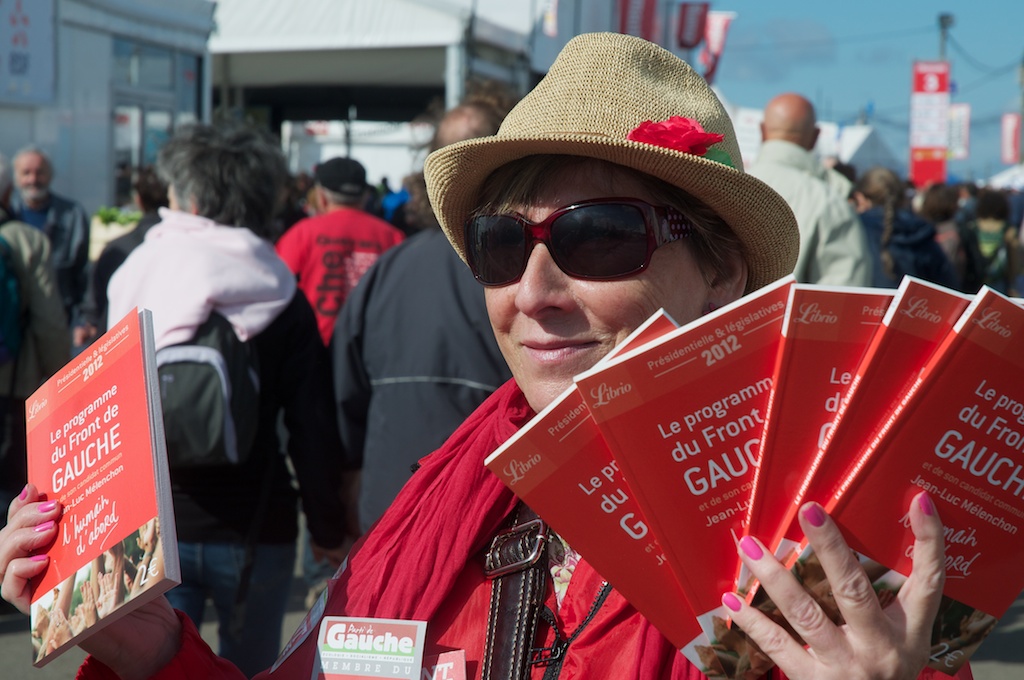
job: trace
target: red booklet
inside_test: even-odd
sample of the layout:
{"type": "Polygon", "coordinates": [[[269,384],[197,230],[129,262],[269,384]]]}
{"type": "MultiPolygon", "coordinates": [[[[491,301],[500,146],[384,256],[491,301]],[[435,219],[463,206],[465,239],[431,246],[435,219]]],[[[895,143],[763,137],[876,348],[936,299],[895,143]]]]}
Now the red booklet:
{"type": "Polygon", "coordinates": [[[35,665],[41,666],[103,627],[180,582],[179,565],[156,372],[151,315],[145,310],[131,312],[45,383],[26,402],[28,462],[28,478],[47,498],[59,500],[64,508],[54,544],[48,550],[50,562],[41,577],[32,583],[31,627],[35,665]]]}
{"type": "Polygon", "coordinates": [[[667,556],[707,636],[716,638],[716,626],[729,615],[720,602],[721,593],[733,590],[739,561],[734,543],[746,532],[746,518],[783,317],[793,277],[788,276],[669,334],[577,377],[577,384],[616,461],[667,556]]]}
{"type": "MultiPolygon", "coordinates": [[[[657,541],[611,455],[578,390],[572,386],[487,458],[485,464],[579,553],[676,646],[698,664],[701,660],[694,647],[708,644],[657,541]]],[[[605,360],[626,349],[634,348],[678,327],[667,315],[659,311],[605,360]]]]}
{"type": "Polygon", "coordinates": [[[906,512],[913,494],[927,489],[944,524],[946,577],[943,599],[934,629],[931,667],[951,674],[961,667],[1024,588],[1021,558],[1024,552],[1024,356],[1021,350],[1024,333],[1024,308],[991,289],[984,287],[934,353],[914,384],[863,451],[854,476],[843,484],[847,487],[831,511],[852,548],[863,555],[864,562],[894,571],[883,576],[876,586],[883,600],[900,588],[901,576],[910,573],[913,541],[906,512]]]}
{"type": "MultiPolygon", "coordinates": [[[[806,477],[806,486],[801,495],[804,500],[815,500],[830,508],[842,491],[842,485],[864,446],[871,439],[916,380],[934,351],[947,336],[971,300],[970,296],[911,277],[905,277],[862,358],[844,401],[840,406],[835,425],[826,435],[824,448],[820,450],[806,477]]],[[[786,536],[803,541],[794,506],[791,510],[786,536]]]]}
{"type": "MultiPolygon", "coordinates": [[[[790,289],[790,298],[782,329],[782,337],[773,375],[772,389],[760,445],[761,461],[757,471],[749,516],[749,533],[759,538],[785,562],[796,557],[792,553],[803,537],[786,534],[790,519],[802,503],[801,489],[805,476],[834,421],[859,362],[893,298],[894,291],[879,289],[823,286],[796,284],[790,289]]],[[[745,572],[741,572],[740,591],[751,587],[745,572]]]]}

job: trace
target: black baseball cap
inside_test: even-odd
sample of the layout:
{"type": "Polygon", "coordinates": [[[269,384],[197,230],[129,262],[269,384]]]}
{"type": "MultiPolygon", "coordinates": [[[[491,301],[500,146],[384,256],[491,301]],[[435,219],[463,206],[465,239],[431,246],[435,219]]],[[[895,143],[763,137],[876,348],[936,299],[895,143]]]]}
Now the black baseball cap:
{"type": "Polygon", "coordinates": [[[360,195],[367,189],[366,172],[365,167],[359,162],[351,158],[337,157],[324,162],[317,165],[314,174],[316,182],[327,190],[343,195],[354,196],[360,195]]]}

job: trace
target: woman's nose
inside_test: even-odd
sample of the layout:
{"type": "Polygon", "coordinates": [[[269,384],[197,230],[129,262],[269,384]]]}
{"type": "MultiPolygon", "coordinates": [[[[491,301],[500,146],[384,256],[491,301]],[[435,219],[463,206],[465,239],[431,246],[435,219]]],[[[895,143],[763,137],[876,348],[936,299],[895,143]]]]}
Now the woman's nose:
{"type": "Polygon", "coordinates": [[[567,284],[570,279],[555,263],[546,245],[542,243],[535,243],[528,258],[526,267],[521,278],[517,283],[516,303],[520,310],[529,314],[548,307],[563,307],[570,298],[567,294],[567,284]]]}

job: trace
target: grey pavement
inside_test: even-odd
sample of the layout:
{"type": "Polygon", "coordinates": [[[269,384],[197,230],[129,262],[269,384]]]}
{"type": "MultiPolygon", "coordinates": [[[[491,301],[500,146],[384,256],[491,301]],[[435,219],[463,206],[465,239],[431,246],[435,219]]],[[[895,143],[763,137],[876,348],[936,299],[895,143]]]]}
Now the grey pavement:
{"type": "MultiPolygon", "coordinates": [[[[30,640],[28,617],[18,614],[0,615],[0,680],[72,680],[85,655],[78,649],[69,650],[42,668],[34,668],[31,663],[30,640]]],[[[305,590],[301,577],[297,576],[293,582],[293,588],[283,628],[281,647],[288,641],[307,611],[304,605],[305,590]]],[[[210,609],[201,630],[204,639],[216,649],[216,632],[215,613],[210,609]]]]}
{"type": "MultiPolygon", "coordinates": [[[[31,666],[30,642],[27,617],[16,615],[0,616],[0,680],[69,680],[74,678],[76,670],[84,656],[78,649],[71,650],[39,670],[31,666]]],[[[1024,680],[1024,595],[1023,593],[975,655],[971,665],[976,680],[1024,680]]],[[[284,627],[282,647],[305,614],[300,578],[296,580],[284,627]]],[[[215,623],[206,623],[201,632],[208,642],[215,640],[215,623]]]]}
{"type": "Polygon", "coordinates": [[[1024,593],[1022,593],[1001,620],[994,630],[976,652],[971,664],[976,680],[1024,680],[1024,593]]]}

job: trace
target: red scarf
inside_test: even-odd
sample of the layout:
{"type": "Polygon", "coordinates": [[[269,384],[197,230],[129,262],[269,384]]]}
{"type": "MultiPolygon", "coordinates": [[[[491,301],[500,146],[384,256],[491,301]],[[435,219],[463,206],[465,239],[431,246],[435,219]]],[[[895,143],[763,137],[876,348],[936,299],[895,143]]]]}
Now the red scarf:
{"type": "Polygon", "coordinates": [[[515,382],[511,380],[489,397],[455,432],[440,449],[426,458],[385,514],[350,555],[349,567],[341,577],[339,599],[328,604],[328,612],[337,606],[351,616],[430,620],[470,558],[487,545],[516,504],[516,497],[483,464],[484,459],[534,415],[515,382]]]}
{"type": "MultiPolygon", "coordinates": [[[[518,500],[483,464],[483,460],[535,414],[514,381],[510,381],[493,393],[453,434],[440,449],[423,459],[418,469],[377,524],[357,543],[326,604],[327,615],[404,619],[430,620],[448,595],[466,564],[489,543],[518,500]]],[[[315,651],[316,630],[271,678],[307,677],[315,651]]]]}
{"type": "MultiPolygon", "coordinates": [[[[348,566],[331,592],[325,610],[327,615],[425,620],[431,621],[444,604],[467,565],[489,544],[519,500],[483,464],[483,460],[535,414],[513,379],[500,388],[471,415],[439,450],[426,457],[386,513],[351,552],[348,566]]],[[[703,677],[651,624],[644,619],[617,593],[613,593],[602,610],[601,622],[594,621],[595,637],[582,659],[620,668],[612,677],[642,680],[671,677],[675,680],[695,680],[703,677]],[[629,663],[613,660],[626,649],[632,650],[629,663]],[[607,644],[619,634],[622,644],[607,644]],[[599,660],[597,650],[612,656],[599,660]]],[[[274,675],[260,675],[261,680],[308,678],[316,655],[317,622],[303,644],[291,654],[274,675]]],[[[575,579],[592,581],[590,590],[596,591],[602,578],[581,560],[575,579]]],[[[569,665],[562,670],[565,678],[588,677],[588,669],[569,665]]]]}

